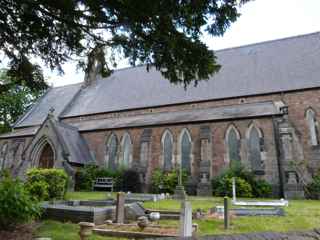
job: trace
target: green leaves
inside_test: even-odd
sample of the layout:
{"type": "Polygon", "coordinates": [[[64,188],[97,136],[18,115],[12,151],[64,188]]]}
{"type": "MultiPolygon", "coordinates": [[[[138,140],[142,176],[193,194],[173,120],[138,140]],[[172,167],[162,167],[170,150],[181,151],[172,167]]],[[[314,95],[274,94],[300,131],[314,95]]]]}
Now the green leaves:
{"type": "Polygon", "coordinates": [[[9,76],[7,72],[3,70],[4,71],[0,71],[0,133],[6,132],[10,130],[11,126],[31,105],[43,92],[42,87],[39,87],[42,83],[37,87],[31,88],[27,86],[25,81],[16,79],[9,76]]]}
{"type": "Polygon", "coordinates": [[[24,188],[23,184],[18,180],[14,179],[8,175],[3,175],[0,184],[0,229],[12,229],[17,225],[21,223],[27,222],[31,220],[40,216],[40,207],[37,202],[34,201],[29,194],[24,188]]]}
{"type": "MultiPolygon", "coordinates": [[[[90,65],[90,53],[94,52],[97,46],[104,46],[109,52],[116,51],[128,58],[131,64],[146,64],[148,68],[152,66],[161,71],[163,75],[173,83],[188,85],[208,78],[219,70],[214,54],[200,39],[203,32],[216,36],[222,36],[227,29],[239,16],[239,7],[249,0],[214,0],[192,1],[178,0],[136,1],[126,0],[116,1],[94,0],[35,1],[25,0],[2,0],[0,4],[0,28],[2,32],[0,36],[0,48],[10,60],[10,74],[18,79],[24,77],[28,86],[42,84],[43,80],[41,71],[36,64],[29,63],[31,58],[39,58],[51,68],[63,72],[62,64],[74,58],[85,71],[90,65]],[[83,64],[88,55],[89,59],[83,64]]],[[[103,60],[99,70],[102,75],[110,74],[110,70],[116,62],[113,57],[103,60]]]]}

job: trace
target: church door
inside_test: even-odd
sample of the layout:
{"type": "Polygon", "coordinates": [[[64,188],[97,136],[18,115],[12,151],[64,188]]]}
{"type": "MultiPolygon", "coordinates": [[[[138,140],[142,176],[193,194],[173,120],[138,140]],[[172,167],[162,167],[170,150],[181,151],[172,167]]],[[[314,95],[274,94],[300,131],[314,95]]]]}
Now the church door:
{"type": "Polygon", "coordinates": [[[39,168],[53,168],[54,164],[54,153],[52,147],[51,148],[50,144],[46,143],[42,150],[42,151],[39,158],[39,168]]]}

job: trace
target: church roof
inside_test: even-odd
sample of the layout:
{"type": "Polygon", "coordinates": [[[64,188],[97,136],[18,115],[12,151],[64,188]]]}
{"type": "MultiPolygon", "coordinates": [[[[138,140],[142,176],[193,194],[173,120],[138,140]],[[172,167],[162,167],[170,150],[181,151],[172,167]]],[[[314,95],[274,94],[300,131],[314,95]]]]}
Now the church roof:
{"type": "Polygon", "coordinates": [[[42,124],[46,118],[50,109],[53,108],[55,117],[60,116],[63,111],[72,101],[81,88],[81,84],[73,84],[64,86],[61,87],[49,88],[45,94],[30,108],[28,112],[24,115],[15,123],[14,127],[18,127],[33,126],[42,124]]]}
{"type": "Polygon", "coordinates": [[[212,108],[187,110],[171,112],[153,113],[142,115],[133,116],[116,118],[82,121],[71,124],[78,128],[80,132],[83,131],[87,131],[107,129],[125,128],[132,127],[138,127],[155,126],[182,123],[193,123],[211,121],[217,121],[248,118],[259,117],[263,117],[282,114],[281,106],[285,105],[281,102],[265,101],[267,102],[261,102],[231,105],[212,108]]]}
{"type": "Polygon", "coordinates": [[[124,69],[115,71],[110,77],[103,79],[98,79],[97,82],[82,89],[79,84],[51,89],[14,127],[20,127],[41,124],[51,106],[56,107],[56,115],[62,118],[107,112],[119,111],[192,102],[230,98],[306,89],[320,87],[320,32],[315,33],[228,49],[216,51],[217,58],[222,67],[218,74],[214,75],[207,81],[200,82],[197,87],[189,86],[187,91],[180,85],[173,85],[158,72],[154,68],[147,72],[145,66],[124,69]]]}

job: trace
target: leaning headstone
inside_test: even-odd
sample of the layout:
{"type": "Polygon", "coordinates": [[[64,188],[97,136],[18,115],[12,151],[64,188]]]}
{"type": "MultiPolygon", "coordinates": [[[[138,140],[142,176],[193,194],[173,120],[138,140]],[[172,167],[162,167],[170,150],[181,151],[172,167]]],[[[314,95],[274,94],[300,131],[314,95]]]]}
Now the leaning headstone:
{"type": "Polygon", "coordinates": [[[142,205],[138,202],[134,202],[136,203],[126,204],[125,207],[125,219],[128,220],[135,220],[139,217],[144,216],[146,216],[145,211],[146,211],[142,205]]]}
{"type": "Polygon", "coordinates": [[[192,229],[193,231],[192,222],[192,210],[191,203],[186,201],[183,201],[181,204],[180,223],[180,237],[192,237],[192,229]]]}
{"type": "Polygon", "coordinates": [[[116,223],[124,223],[125,204],[125,194],[122,192],[118,192],[120,193],[117,193],[116,212],[116,223]]]}

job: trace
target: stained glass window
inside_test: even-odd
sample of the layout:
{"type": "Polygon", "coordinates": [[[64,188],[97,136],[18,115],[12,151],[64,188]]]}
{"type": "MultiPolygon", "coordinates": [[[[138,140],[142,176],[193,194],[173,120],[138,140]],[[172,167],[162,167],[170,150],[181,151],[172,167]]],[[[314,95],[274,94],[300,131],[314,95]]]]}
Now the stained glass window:
{"type": "Polygon", "coordinates": [[[189,136],[187,131],[184,131],[182,136],[181,143],[181,167],[187,171],[189,174],[191,171],[191,141],[190,136],[189,136]]]}
{"type": "Polygon", "coordinates": [[[258,130],[254,127],[252,127],[250,131],[248,144],[249,152],[249,160],[251,164],[252,168],[252,170],[260,170],[262,169],[261,150],[261,141],[258,130]]]}
{"type": "Polygon", "coordinates": [[[236,132],[235,128],[231,128],[228,134],[227,141],[229,154],[229,158],[230,164],[236,163],[240,162],[240,144],[237,132],[236,132]]]}
{"type": "Polygon", "coordinates": [[[163,141],[163,156],[164,164],[163,166],[164,170],[170,170],[172,167],[173,145],[173,141],[172,134],[168,131],[167,130],[164,134],[163,141]]]}
{"type": "Polygon", "coordinates": [[[122,151],[123,157],[122,155],[123,160],[122,164],[125,168],[129,168],[131,163],[129,162],[132,160],[130,160],[132,152],[132,146],[131,142],[130,135],[126,133],[124,136],[124,138],[122,144],[123,144],[122,149],[123,153],[122,151]]]}
{"type": "Polygon", "coordinates": [[[112,134],[109,139],[107,148],[108,164],[108,168],[110,168],[112,170],[116,170],[117,166],[117,157],[118,145],[118,141],[116,135],[112,134]]]}

